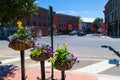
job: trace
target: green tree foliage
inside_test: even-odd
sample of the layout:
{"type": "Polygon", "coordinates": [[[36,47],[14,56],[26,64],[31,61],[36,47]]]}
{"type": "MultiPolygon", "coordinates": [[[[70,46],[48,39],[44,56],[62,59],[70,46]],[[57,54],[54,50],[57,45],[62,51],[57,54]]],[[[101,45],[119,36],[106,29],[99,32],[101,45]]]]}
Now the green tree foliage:
{"type": "Polygon", "coordinates": [[[79,21],[80,23],[84,21],[83,20],[79,15],[79,21]]]}
{"type": "Polygon", "coordinates": [[[93,23],[94,27],[98,28],[96,29],[100,28],[103,22],[103,19],[101,18],[95,18],[94,22],[93,23]]]}
{"type": "Polygon", "coordinates": [[[2,25],[0,27],[3,26],[7,25],[8,24],[12,24],[14,22],[23,18],[29,18],[30,17],[38,11],[38,7],[35,3],[36,0],[0,0],[0,21],[2,25]]]}

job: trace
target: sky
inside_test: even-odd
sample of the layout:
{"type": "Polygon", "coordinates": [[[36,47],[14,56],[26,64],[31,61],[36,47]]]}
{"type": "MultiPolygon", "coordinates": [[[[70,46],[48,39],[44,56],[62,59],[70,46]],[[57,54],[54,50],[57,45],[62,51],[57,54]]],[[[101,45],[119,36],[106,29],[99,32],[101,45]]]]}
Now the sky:
{"type": "Polygon", "coordinates": [[[44,8],[49,9],[49,6],[52,6],[53,7],[53,11],[55,11],[57,13],[68,14],[66,15],[80,16],[83,20],[85,22],[93,22],[95,18],[100,17],[98,18],[103,18],[104,20],[104,15],[103,10],[104,12],[104,7],[108,0],[37,0],[36,3],[37,5],[44,8]]]}

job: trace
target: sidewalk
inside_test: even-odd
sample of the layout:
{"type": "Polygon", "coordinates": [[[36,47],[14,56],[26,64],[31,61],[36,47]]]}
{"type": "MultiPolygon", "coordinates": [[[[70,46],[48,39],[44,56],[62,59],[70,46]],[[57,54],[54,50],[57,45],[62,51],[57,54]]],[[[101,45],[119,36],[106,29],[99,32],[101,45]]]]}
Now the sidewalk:
{"type": "MultiPolygon", "coordinates": [[[[96,76],[88,74],[84,74],[80,73],[81,74],[75,73],[65,72],[66,77],[65,80],[98,80],[98,78],[96,76]]],[[[9,72],[6,76],[2,76],[1,75],[0,80],[21,80],[21,69],[17,67],[15,68],[9,72]]],[[[25,69],[26,71],[25,75],[26,73],[26,80],[40,80],[37,78],[41,78],[41,74],[40,71],[41,73],[40,69],[28,68],[25,69]]],[[[54,70],[54,79],[57,80],[61,80],[61,72],[56,70],[54,70]]],[[[46,70],[45,72],[46,76],[46,80],[51,80],[51,68],[50,70],[46,70]]]]}

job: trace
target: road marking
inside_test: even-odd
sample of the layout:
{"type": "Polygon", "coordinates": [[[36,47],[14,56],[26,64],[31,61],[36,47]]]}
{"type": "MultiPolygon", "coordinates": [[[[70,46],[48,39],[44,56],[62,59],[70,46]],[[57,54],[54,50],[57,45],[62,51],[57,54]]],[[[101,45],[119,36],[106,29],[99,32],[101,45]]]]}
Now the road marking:
{"type": "Polygon", "coordinates": [[[98,77],[98,80],[120,80],[120,76],[116,76],[108,75],[103,74],[105,75],[99,74],[95,75],[98,77]]]}
{"type": "MultiPolygon", "coordinates": [[[[1,64],[5,64],[13,62],[20,61],[20,57],[16,57],[18,58],[13,58],[1,61],[3,63],[1,64]]],[[[25,59],[29,59],[31,57],[25,57],[25,59]]]]}
{"type": "MultiPolygon", "coordinates": [[[[47,61],[45,61],[45,67],[50,67],[51,65],[51,63],[47,61]]],[[[39,61],[38,63],[29,65],[28,66],[32,67],[36,66],[40,66],[40,65],[39,61]]]]}
{"type": "Polygon", "coordinates": [[[99,73],[114,66],[116,65],[112,65],[108,63],[108,60],[106,60],[99,62],[85,67],[79,69],[73,70],[71,71],[75,72],[79,72],[92,73],[96,73],[94,74],[99,73]]]}

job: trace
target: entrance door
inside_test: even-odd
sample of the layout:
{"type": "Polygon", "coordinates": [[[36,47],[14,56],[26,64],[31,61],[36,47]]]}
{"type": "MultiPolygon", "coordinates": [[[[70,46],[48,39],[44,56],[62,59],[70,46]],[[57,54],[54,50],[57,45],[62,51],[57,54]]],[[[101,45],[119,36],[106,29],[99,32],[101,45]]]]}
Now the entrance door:
{"type": "Polygon", "coordinates": [[[42,37],[42,30],[39,30],[37,36],[38,37],[42,37]]]}

